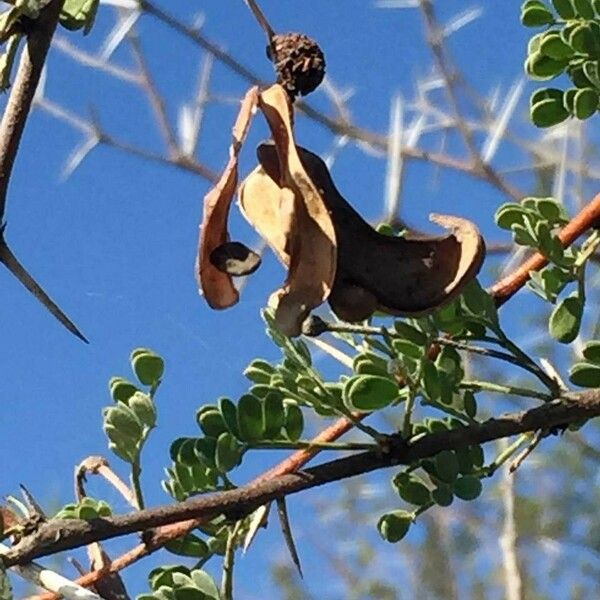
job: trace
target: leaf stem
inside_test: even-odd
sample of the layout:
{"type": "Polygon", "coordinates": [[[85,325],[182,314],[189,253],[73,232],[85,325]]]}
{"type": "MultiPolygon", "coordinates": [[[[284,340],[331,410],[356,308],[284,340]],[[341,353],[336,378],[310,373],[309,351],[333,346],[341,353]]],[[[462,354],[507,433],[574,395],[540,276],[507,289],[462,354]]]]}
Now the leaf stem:
{"type": "Polygon", "coordinates": [[[223,562],[221,590],[221,596],[223,600],[233,600],[233,575],[235,555],[236,538],[241,522],[239,521],[229,528],[229,530],[223,562]]]}
{"type": "Polygon", "coordinates": [[[505,385],[483,381],[472,380],[470,381],[464,381],[459,384],[459,388],[476,392],[485,391],[495,393],[513,395],[521,397],[527,397],[539,399],[548,402],[553,400],[553,396],[544,392],[510,385],[505,385]]]}
{"type": "Polygon", "coordinates": [[[293,442],[284,440],[260,440],[262,441],[248,443],[247,446],[250,449],[265,449],[276,450],[299,449],[313,449],[339,451],[364,451],[377,450],[380,445],[372,443],[348,442],[320,442],[309,440],[298,440],[293,442]]]}
{"type": "Polygon", "coordinates": [[[533,432],[527,432],[520,435],[513,443],[509,445],[488,465],[482,468],[484,476],[490,477],[518,451],[524,443],[525,443],[533,436],[533,432]]]}
{"type": "Polygon", "coordinates": [[[142,489],[141,484],[141,470],[142,472],[139,453],[135,460],[132,464],[131,479],[132,487],[134,494],[136,504],[138,510],[143,510],[145,507],[142,489]]]}

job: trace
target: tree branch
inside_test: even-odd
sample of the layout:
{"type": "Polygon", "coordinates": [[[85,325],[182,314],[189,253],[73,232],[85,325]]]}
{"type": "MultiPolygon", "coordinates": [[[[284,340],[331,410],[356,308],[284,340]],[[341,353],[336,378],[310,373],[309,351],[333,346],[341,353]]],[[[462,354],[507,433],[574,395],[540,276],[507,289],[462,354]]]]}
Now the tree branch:
{"type": "Polygon", "coordinates": [[[75,520],[51,521],[42,525],[36,533],[26,537],[3,558],[7,566],[26,563],[34,559],[87,544],[189,519],[206,521],[223,512],[233,519],[239,519],[269,501],[322,485],[400,464],[411,464],[418,460],[433,456],[443,450],[457,449],[498,439],[524,432],[563,427],[571,423],[600,416],[600,389],[569,395],[525,412],[515,413],[456,429],[424,436],[406,444],[399,436],[390,436],[388,447],[376,452],[367,452],[328,462],[301,472],[283,475],[267,481],[250,484],[234,490],[213,494],[170,505],[108,518],[89,521],[75,520]]]}
{"type": "Polygon", "coordinates": [[[27,41],[21,56],[18,72],[0,124],[0,261],[49,311],[52,315],[72,333],[87,343],[87,340],[75,325],[52,299],[48,295],[20,263],[5,241],[3,221],[6,209],[8,188],[14,164],[28,116],[31,109],[36,90],[64,0],[53,0],[42,11],[39,17],[32,25],[32,30],[27,36],[27,41]]]}
{"type": "Polygon", "coordinates": [[[14,163],[36,90],[64,0],[54,0],[40,13],[40,17],[33,24],[33,31],[28,34],[26,46],[22,53],[18,71],[7,105],[0,124],[0,222],[3,221],[6,205],[7,191],[14,163]]]}

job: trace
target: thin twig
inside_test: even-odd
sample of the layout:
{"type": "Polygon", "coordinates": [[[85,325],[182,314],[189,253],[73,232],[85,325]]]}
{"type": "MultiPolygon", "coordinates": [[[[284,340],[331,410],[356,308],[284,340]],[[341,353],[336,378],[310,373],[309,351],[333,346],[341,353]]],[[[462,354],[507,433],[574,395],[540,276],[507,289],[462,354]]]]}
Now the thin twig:
{"type": "MultiPolygon", "coordinates": [[[[499,541],[503,559],[506,600],[522,600],[522,583],[518,565],[517,539],[515,509],[514,477],[510,476],[512,471],[508,467],[504,467],[501,485],[501,491],[504,510],[504,521],[502,533],[499,541]]],[[[505,449],[507,445],[505,441],[503,445],[505,449]]]]}
{"type": "Polygon", "coordinates": [[[523,451],[513,462],[508,468],[508,472],[511,474],[515,473],[517,469],[521,466],[528,456],[532,453],[542,440],[550,433],[546,430],[540,430],[535,433],[531,441],[529,444],[523,451]]]}
{"type": "Polygon", "coordinates": [[[235,553],[237,542],[237,535],[242,521],[238,521],[229,528],[222,568],[221,598],[224,600],[233,600],[233,581],[235,553]]]}
{"type": "Polygon", "coordinates": [[[110,467],[108,460],[102,456],[90,456],[82,461],[75,469],[75,491],[76,497],[79,501],[87,495],[83,485],[86,479],[86,474],[100,475],[110,484],[114,487],[131,507],[136,510],[140,508],[137,504],[135,496],[129,487],[110,467]]]}
{"type": "Polygon", "coordinates": [[[451,70],[448,62],[443,44],[444,37],[435,15],[432,0],[419,0],[419,5],[424,16],[428,42],[434,56],[439,71],[444,80],[447,95],[456,124],[464,139],[471,156],[473,172],[479,172],[491,183],[508,195],[515,199],[519,199],[519,192],[505,181],[489,164],[483,161],[472,131],[464,119],[459,105],[455,81],[459,80],[459,75],[451,70]]]}
{"type": "Polygon", "coordinates": [[[264,14],[260,8],[255,0],[244,0],[247,5],[250,9],[254,15],[257,21],[266,34],[269,43],[271,43],[274,36],[275,36],[275,32],[267,20],[264,14]]]}
{"type": "Polygon", "coordinates": [[[140,85],[146,94],[154,112],[156,120],[159,126],[168,149],[170,158],[178,158],[180,151],[176,135],[167,114],[165,100],[159,91],[147,63],[141,44],[139,37],[134,30],[130,30],[127,37],[130,43],[133,55],[138,65],[140,85]]]}

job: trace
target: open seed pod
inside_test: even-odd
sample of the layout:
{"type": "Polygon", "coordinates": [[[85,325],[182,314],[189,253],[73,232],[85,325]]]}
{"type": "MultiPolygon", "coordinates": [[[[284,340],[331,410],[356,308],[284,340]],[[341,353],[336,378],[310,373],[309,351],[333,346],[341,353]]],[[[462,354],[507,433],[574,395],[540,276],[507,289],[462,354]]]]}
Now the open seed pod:
{"type": "MultiPolygon", "coordinates": [[[[485,256],[485,245],[476,226],[466,219],[443,215],[431,215],[431,220],[452,232],[448,235],[435,237],[416,236],[392,237],[378,233],[359,215],[337,190],[325,164],[317,155],[300,147],[295,147],[305,171],[318,190],[331,216],[337,242],[337,268],[333,287],[328,299],[333,311],[342,319],[350,321],[364,320],[377,310],[396,315],[416,315],[431,311],[451,301],[478,272],[485,256]]],[[[281,230],[282,208],[280,182],[281,178],[279,150],[271,143],[260,144],[257,152],[260,165],[246,179],[240,187],[240,206],[245,216],[271,246],[281,261],[288,267],[293,262],[289,237],[281,230]]]]}
{"type": "MultiPolygon", "coordinates": [[[[219,263],[225,263],[227,257],[223,258],[223,254],[230,254],[231,246],[228,230],[228,218],[231,203],[237,189],[239,153],[246,138],[258,101],[259,89],[255,86],[248,91],[243,101],[235,124],[232,131],[233,140],[230,149],[229,161],[220,179],[204,198],[203,220],[200,229],[196,267],[196,276],[202,293],[211,307],[217,309],[223,309],[234,305],[240,298],[232,280],[232,273],[219,263]]],[[[259,259],[250,255],[250,269],[258,267],[259,259]]]]}
{"type": "MultiPolygon", "coordinates": [[[[265,238],[271,244],[270,238],[275,238],[277,246],[283,244],[287,256],[288,276],[284,285],[271,296],[269,303],[275,310],[275,320],[280,330],[288,336],[300,335],[302,323],[312,309],[324,302],[331,292],[335,277],[337,253],[335,227],[323,197],[304,167],[299,157],[292,126],[293,115],[290,101],[283,87],[277,84],[260,93],[259,106],[268,122],[274,141],[272,158],[276,162],[273,173],[275,186],[276,218],[269,226],[270,230],[265,238]]],[[[262,202],[261,196],[255,196],[255,202],[262,202]]]]}

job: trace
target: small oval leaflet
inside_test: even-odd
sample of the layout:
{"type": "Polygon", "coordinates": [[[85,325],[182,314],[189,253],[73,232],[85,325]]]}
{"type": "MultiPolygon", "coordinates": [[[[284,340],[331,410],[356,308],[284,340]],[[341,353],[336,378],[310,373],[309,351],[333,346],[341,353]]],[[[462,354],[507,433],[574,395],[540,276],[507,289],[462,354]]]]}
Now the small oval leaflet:
{"type": "Polygon", "coordinates": [[[399,395],[399,389],[397,384],[388,378],[374,375],[359,375],[351,378],[346,381],[344,388],[344,396],[347,403],[351,409],[368,412],[382,408],[392,403],[399,395]]]}
{"type": "Polygon", "coordinates": [[[574,384],[581,387],[592,388],[600,387],[600,365],[584,362],[577,363],[570,369],[569,376],[570,381],[574,384]]]}
{"type": "Polygon", "coordinates": [[[398,542],[404,538],[408,532],[413,521],[413,517],[411,513],[403,510],[398,510],[386,514],[382,516],[378,523],[378,529],[380,534],[383,539],[389,542],[394,543],[398,542]]]}

